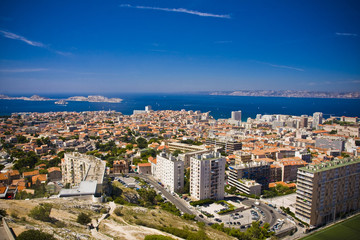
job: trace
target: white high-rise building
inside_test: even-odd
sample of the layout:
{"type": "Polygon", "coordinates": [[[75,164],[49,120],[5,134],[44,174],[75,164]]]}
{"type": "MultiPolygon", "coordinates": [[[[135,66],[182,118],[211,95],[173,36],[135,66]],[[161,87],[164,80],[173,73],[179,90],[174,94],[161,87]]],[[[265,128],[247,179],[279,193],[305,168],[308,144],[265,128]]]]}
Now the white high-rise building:
{"type": "Polygon", "coordinates": [[[145,112],[148,112],[152,111],[152,107],[150,105],[146,105],[148,106],[145,106],[145,112]]]}
{"type": "Polygon", "coordinates": [[[232,111],[231,114],[231,119],[234,120],[241,121],[242,113],[241,111],[232,111]]]}
{"type": "Polygon", "coordinates": [[[323,118],[323,113],[321,112],[315,112],[313,115],[313,128],[314,126],[317,130],[319,128],[319,124],[322,124],[323,118]]]}
{"type": "Polygon", "coordinates": [[[175,192],[179,191],[180,190],[184,187],[184,162],[178,159],[171,155],[169,155],[164,152],[157,155],[156,162],[156,170],[153,174],[155,178],[156,178],[167,187],[170,191],[175,192]]]}
{"type": "Polygon", "coordinates": [[[224,198],[224,189],[225,167],[226,159],[220,155],[220,153],[212,152],[214,153],[209,153],[200,155],[196,155],[193,157],[191,157],[190,164],[190,193],[191,197],[198,200],[207,199],[211,199],[220,200],[224,198]]]}

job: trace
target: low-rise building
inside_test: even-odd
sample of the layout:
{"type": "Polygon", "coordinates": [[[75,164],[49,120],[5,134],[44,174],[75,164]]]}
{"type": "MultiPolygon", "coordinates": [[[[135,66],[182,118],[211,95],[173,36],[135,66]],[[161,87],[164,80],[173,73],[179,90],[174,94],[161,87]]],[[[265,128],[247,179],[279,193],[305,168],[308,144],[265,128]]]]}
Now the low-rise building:
{"type": "Polygon", "coordinates": [[[122,159],[123,160],[115,160],[113,163],[113,173],[117,174],[122,173],[127,173],[129,172],[129,168],[128,163],[127,161],[122,159]]]}
{"type": "Polygon", "coordinates": [[[255,195],[259,196],[261,193],[261,184],[260,184],[253,180],[241,179],[237,179],[229,178],[228,181],[230,186],[232,186],[236,187],[237,190],[243,193],[245,193],[251,195],[255,195]]]}

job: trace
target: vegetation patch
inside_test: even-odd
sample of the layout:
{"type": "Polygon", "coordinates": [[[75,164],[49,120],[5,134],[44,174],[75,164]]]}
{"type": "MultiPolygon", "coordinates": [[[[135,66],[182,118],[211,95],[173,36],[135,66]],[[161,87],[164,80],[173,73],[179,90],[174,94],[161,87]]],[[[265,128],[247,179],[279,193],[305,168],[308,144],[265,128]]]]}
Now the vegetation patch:
{"type": "Polygon", "coordinates": [[[50,215],[52,207],[52,205],[47,203],[43,203],[45,204],[39,205],[33,208],[30,212],[29,216],[37,220],[43,221],[46,222],[50,222],[51,220],[50,215]]]}
{"type": "Polygon", "coordinates": [[[271,198],[279,196],[282,196],[294,193],[296,192],[296,188],[290,188],[286,186],[280,185],[282,184],[278,184],[274,187],[268,189],[270,190],[264,190],[263,194],[263,198],[271,198]]]}
{"type": "Polygon", "coordinates": [[[16,240],[56,240],[53,235],[46,233],[43,232],[38,230],[28,230],[24,232],[23,232],[17,236],[16,240]]]}
{"type": "Polygon", "coordinates": [[[269,229],[270,225],[266,222],[263,227],[260,227],[260,226],[259,222],[252,222],[251,227],[246,230],[246,232],[242,232],[238,229],[232,228],[226,228],[223,223],[221,224],[216,223],[211,226],[211,227],[215,229],[223,232],[229,235],[230,236],[235,237],[242,240],[245,239],[255,239],[259,240],[266,239],[270,237],[274,234],[274,232],[270,232],[269,229]]]}
{"type": "Polygon", "coordinates": [[[194,201],[190,202],[190,205],[193,206],[197,206],[197,205],[199,206],[211,204],[215,202],[215,200],[209,199],[203,199],[205,200],[194,201]]]}

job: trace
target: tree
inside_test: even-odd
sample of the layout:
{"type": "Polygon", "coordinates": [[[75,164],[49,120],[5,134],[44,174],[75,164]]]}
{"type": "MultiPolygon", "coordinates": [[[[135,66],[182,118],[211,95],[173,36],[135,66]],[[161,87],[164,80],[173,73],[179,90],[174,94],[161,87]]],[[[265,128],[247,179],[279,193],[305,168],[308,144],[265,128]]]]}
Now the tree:
{"type": "Polygon", "coordinates": [[[147,141],[145,141],[147,140],[141,137],[139,137],[136,141],[138,145],[139,148],[142,149],[147,147],[148,145],[147,141]]]}
{"type": "Polygon", "coordinates": [[[46,233],[43,232],[38,230],[28,230],[23,232],[19,235],[18,235],[16,239],[19,240],[56,240],[53,235],[46,233]]]}
{"type": "Polygon", "coordinates": [[[151,189],[140,189],[139,188],[138,193],[143,201],[144,201],[144,206],[145,204],[146,203],[155,204],[155,199],[157,194],[156,194],[155,190],[151,189]]]}
{"type": "Polygon", "coordinates": [[[176,157],[180,154],[182,153],[182,151],[177,149],[178,150],[176,150],[171,154],[176,157]]]}
{"type": "Polygon", "coordinates": [[[30,212],[29,216],[37,220],[43,221],[46,222],[50,222],[51,220],[50,215],[52,207],[52,205],[47,203],[41,205],[39,205],[33,208],[30,212]]]}
{"type": "Polygon", "coordinates": [[[83,225],[85,225],[91,222],[91,219],[89,215],[84,213],[80,213],[77,218],[77,222],[83,225]]]}

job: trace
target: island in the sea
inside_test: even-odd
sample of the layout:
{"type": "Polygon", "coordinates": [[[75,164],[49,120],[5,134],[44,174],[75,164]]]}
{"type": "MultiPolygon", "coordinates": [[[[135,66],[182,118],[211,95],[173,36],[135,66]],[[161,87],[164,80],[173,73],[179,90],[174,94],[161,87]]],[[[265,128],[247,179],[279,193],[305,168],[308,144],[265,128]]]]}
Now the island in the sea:
{"type": "Polygon", "coordinates": [[[54,100],[49,98],[38,96],[40,95],[34,95],[30,97],[11,97],[6,95],[0,94],[0,99],[9,100],[17,100],[34,101],[49,101],[54,100]]]}
{"type": "Polygon", "coordinates": [[[97,102],[104,102],[115,103],[119,103],[123,100],[119,98],[108,98],[103,96],[97,95],[90,95],[87,97],[81,96],[77,96],[71,97],[65,100],[70,101],[80,101],[97,102]]]}
{"type": "Polygon", "coordinates": [[[55,104],[62,105],[66,105],[69,103],[62,99],[57,101],[56,100],[55,104]]]}
{"type": "Polygon", "coordinates": [[[89,95],[88,97],[82,96],[76,96],[70,97],[66,99],[52,99],[35,95],[34,95],[30,97],[11,97],[6,95],[0,94],[0,99],[5,100],[16,100],[35,101],[51,101],[60,100],[55,103],[58,104],[66,104],[66,101],[78,101],[97,102],[102,102],[115,103],[119,103],[123,100],[120,98],[108,98],[103,96],[97,95],[89,95]]]}
{"type": "Polygon", "coordinates": [[[313,91],[306,91],[284,90],[237,90],[235,91],[223,91],[209,92],[210,95],[218,95],[241,96],[245,96],[278,97],[301,98],[333,98],[356,99],[360,99],[360,92],[335,92],[313,91]]]}

